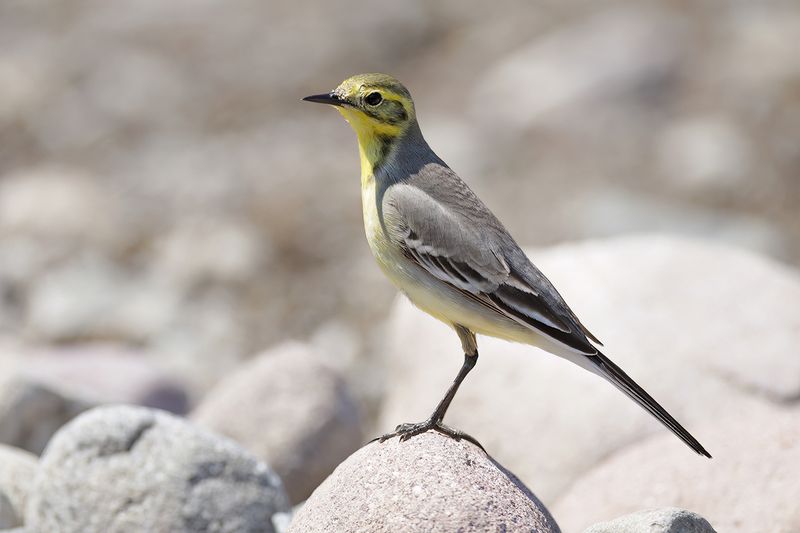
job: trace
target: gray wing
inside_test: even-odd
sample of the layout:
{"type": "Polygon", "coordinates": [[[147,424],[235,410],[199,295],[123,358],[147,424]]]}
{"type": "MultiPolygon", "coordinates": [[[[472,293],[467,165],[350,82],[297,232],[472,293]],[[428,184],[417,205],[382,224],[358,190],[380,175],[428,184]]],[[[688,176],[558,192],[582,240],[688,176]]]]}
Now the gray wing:
{"type": "Polygon", "coordinates": [[[395,184],[387,189],[381,202],[384,226],[391,239],[402,248],[405,254],[432,275],[458,289],[468,297],[481,303],[489,309],[585,354],[598,353],[586,336],[599,343],[578,320],[549,281],[531,263],[499,222],[466,185],[448,169],[440,167],[437,171],[438,186],[434,188],[405,183],[395,184]]]}

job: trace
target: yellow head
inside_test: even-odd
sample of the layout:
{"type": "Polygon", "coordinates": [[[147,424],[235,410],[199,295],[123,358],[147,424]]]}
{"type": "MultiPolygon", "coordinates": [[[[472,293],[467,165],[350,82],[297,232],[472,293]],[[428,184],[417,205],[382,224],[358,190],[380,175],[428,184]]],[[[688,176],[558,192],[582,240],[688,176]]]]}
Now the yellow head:
{"type": "Polygon", "coordinates": [[[351,125],[357,134],[362,165],[362,177],[372,174],[375,166],[387,156],[394,142],[403,136],[416,119],[413,101],[409,92],[397,79],[385,74],[361,74],[349,78],[329,93],[305,97],[305,101],[323,103],[336,106],[338,110],[351,125]]]}

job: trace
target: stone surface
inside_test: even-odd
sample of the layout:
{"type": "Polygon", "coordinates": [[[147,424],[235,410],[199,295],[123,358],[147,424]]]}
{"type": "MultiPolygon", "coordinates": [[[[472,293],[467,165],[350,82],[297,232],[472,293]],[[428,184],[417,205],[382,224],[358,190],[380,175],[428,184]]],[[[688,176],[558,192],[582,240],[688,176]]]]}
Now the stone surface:
{"type": "Polygon", "coordinates": [[[671,506],[693,510],[703,516],[720,532],[743,533],[767,530],[771,533],[789,533],[800,531],[800,478],[796,475],[800,468],[800,411],[796,409],[765,408],[751,413],[741,413],[731,406],[731,413],[719,423],[705,422],[702,433],[715,458],[709,461],[692,460],[672,444],[668,436],[662,435],[622,451],[598,466],[582,478],[551,508],[567,531],[578,531],[592,523],[653,506],[671,506]]]}
{"type": "Polygon", "coordinates": [[[201,430],[184,421],[165,412],[139,407],[109,406],[98,408],[84,414],[60,430],[48,446],[42,458],[25,514],[25,526],[35,531],[58,531],[66,533],[119,533],[132,531],[177,532],[274,532],[271,520],[273,513],[288,510],[289,505],[279,479],[266,465],[228,439],[201,430]]]}
{"type": "Polygon", "coordinates": [[[402,443],[397,439],[367,445],[342,463],[297,512],[288,533],[352,533],[366,531],[377,533],[448,531],[471,533],[490,531],[521,531],[543,533],[556,533],[560,530],[545,507],[519,480],[474,445],[465,441],[458,442],[430,431],[402,443]]]}
{"type": "Polygon", "coordinates": [[[25,509],[32,482],[38,467],[37,462],[37,457],[23,450],[0,444],[0,528],[14,527],[21,524],[21,519],[25,509]]]}
{"type": "Polygon", "coordinates": [[[358,409],[343,379],[327,365],[322,351],[318,352],[301,343],[287,343],[265,352],[224,378],[204,399],[192,416],[195,421],[232,438],[269,463],[281,477],[292,502],[301,502],[329,475],[338,464],[364,442],[358,409]]]}
{"type": "MultiPolygon", "coordinates": [[[[630,374],[699,439],[715,455],[715,446],[706,433],[707,423],[733,411],[745,413],[771,402],[786,402],[800,395],[800,358],[795,356],[800,319],[800,283],[795,272],[753,255],[728,248],[674,238],[651,236],[563,246],[529,254],[556,286],[588,328],[606,344],[605,353],[630,374]]],[[[543,502],[550,504],[575,480],[612,452],[653,434],[667,435],[666,443],[686,464],[697,465],[704,462],[635,404],[603,380],[570,363],[532,347],[481,337],[478,341],[480,359],[456,397],[445,421],[475,436],[495,457],[536,489],[543,502]]],[[[450,329],[401,300],[395,308],[384,350],[388,355],[387,396],[378,433],[388,431],[401,422],[422,420],[429,415],[458,370],[462,358],[457,337],[450,329]]]]}
{"type": "Polygon", "coordinates": [[[0,491],[0,530],[4,531],[8,528],[12,528],[20,525],[21,521],[16,508],[12,504],[6,494],[0,491]]]}
{"type": "Polygon", "coordinates": [[[683,509],[673,508],[664,508],[662,509],[646,510],[623,516],[607,522],[595,524],[586,529],[583,533],[716,533],[712,526],[704,518],[697,514],[683,509]]]}

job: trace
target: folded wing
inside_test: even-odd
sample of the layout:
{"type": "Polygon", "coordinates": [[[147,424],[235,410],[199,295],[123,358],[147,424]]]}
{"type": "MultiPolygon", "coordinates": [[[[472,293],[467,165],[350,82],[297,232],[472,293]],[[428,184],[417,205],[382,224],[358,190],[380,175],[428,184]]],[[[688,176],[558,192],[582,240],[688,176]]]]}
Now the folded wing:
{"type": "Polygon", "coordinates": [[[546,278],[539,273],[544,282],[530,283],[528,269],[536,269],[526,260],[525,268],[520,268],[506,258],[509,248],[525,257],[499,223],[483,206],[472,205],[469,211],[454,209],[433,198],[425,191],[411,185],[399,184],[388,188],[382,203],[385,228],[394,242],[401,246],[406,255],[435,277],[466,293],[474,300],[478,300],[490,310],[513,320],[581,353],[590,355],[598,352],[586,336],[588,332],[580,323],[546,278]]]}

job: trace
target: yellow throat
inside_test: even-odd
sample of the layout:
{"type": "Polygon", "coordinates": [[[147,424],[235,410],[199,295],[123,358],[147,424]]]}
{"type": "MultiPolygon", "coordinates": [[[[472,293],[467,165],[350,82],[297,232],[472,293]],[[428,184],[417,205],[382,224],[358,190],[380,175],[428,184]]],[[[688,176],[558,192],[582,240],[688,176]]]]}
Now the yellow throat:
{"type": "Polygon", "coordinates": [[[372,181],[375,165],[385,157],[392,142],[402,134],[402,127],[393,125],[377,123],[369,119],[359,111],[343,107],[336,108],[356,132],[357,136],[361,167],[361,179],[362,187],[372,181]]]}

